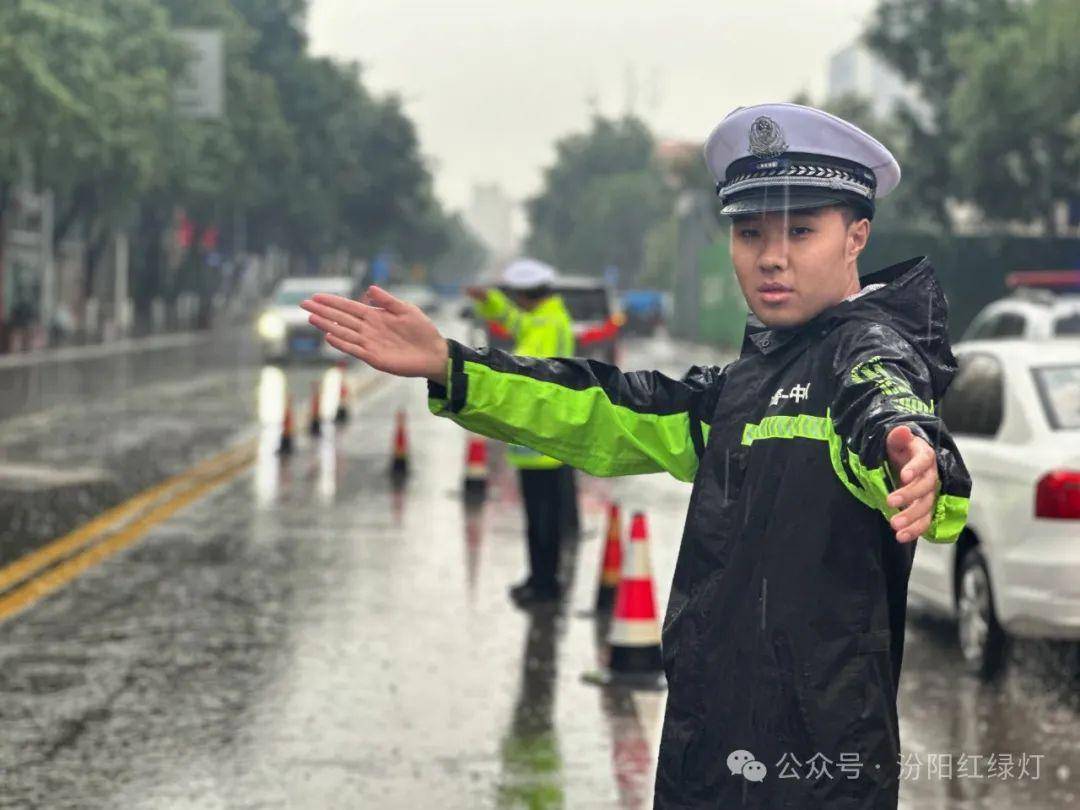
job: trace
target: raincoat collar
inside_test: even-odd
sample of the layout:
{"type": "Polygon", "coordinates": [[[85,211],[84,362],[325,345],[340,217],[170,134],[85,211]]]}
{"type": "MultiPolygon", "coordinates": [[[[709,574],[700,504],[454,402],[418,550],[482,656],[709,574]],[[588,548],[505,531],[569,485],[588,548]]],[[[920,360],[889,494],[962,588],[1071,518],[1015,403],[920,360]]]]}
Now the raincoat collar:
{"type": "Polygon", "coordinates": [[[768,355],[795,339],[802,337],[822,336],[841,321],[857,319],[887,324],[906,338],[918,350],[933,372],[944,371],[955,365],[946,330],[947,304],[930,262],[926,257],[916,257],[864,276],[860,280],[863,287],[878,283],[886,285],[864,295],[843,301],[827,308],[806,323],[789,329],[774,329],[766,326],[752,313],[748,314],[741,354],[753,351],[768,355]]]}

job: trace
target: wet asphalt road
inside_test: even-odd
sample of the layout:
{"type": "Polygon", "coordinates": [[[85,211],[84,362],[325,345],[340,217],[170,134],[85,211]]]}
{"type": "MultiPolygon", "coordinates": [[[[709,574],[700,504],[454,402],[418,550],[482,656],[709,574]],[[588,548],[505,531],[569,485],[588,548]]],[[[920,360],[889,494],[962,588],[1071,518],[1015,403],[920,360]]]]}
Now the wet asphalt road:
{"type": "MultiPolygon", "coordinates": [[[[565,557],[572,586],[564,608],[525,614],[511,608],[504,592],[525,570],[519,501],[512,472],[497,464],[490,498],[481,510],[465,509],[459,496],[466,436],[455,426],[427,415],[422,382],[381,379],[358,367],[349,372],[353,388],[367,387],[349,425],[315,440],[299,431],[297,452],[286,462],[274,455],[284,383],[301,400],[322,372],[316,367],[264,369],[239,350],[233,367],[180,365],[184,373],[94,393],[85,404],[20,415],[0,424],[0,466],[9,471],[38,466],[32,489],[50,504],[61,471],[96,469],[114,487],[98,499],[108,506],[242,437],[257,440],[254,462],[71,583],[0,624],[0,808],[648,808],[664,696],[595,689],[579,680],[600,655],[593,623],[574,614],[593,600],[607,498],[649,513],[658,601],[664,606],[690,487],[661,476],[582,483],[583,536],[565,557]],[[395,411],[407,411],[413,473],[400,490],[386,476],[395,411]]],[[[907,755],[922,755],[918,773],[911,761],[902,790],[902,807],[957,810],[1080,807],[1080,709],[1075,678],[1058,647],[1019,644],[1009,673],[999,684],[981,685],[964,676],[949,624],[915,616],[908,637],[901,697],[902,734],[907,755]],[[1038,779],[928,774],[927,761],[945,755],[1041,755],[1038,779]]],[[[629,365],[677,371],[709,353],[663,341],[630,347],[629,365]]],[[[0,545],[9,560],[33,548],[34,531],[7,528],[0,545]]]]}

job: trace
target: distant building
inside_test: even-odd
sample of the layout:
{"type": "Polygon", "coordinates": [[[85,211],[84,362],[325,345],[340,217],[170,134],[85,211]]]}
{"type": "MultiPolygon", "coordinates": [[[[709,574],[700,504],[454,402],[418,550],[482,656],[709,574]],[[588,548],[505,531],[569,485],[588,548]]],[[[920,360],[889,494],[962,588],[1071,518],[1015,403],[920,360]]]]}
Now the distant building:
{"type": "Polygon", "coordinates": [[[919,108],[918,97],[915,91],[906,85],[900,76],[877,57],[863,43],[857,42],[840,49],[829,59],[826,95],[829,101],[848,95],[855,95],[867,99],[875,116],[881,118],[892,114],[898,102],[905,101],[919,108]]]}
{"type": "Polygon", "coordinates": [[[492,260],[499,261],[507,259],[514,255],[518,249],[514,229],[514,220],[517,203],[503,191],[497,183],[473,185],[471,200],[464,214],[467,224],[486,246],[492,260]]]}

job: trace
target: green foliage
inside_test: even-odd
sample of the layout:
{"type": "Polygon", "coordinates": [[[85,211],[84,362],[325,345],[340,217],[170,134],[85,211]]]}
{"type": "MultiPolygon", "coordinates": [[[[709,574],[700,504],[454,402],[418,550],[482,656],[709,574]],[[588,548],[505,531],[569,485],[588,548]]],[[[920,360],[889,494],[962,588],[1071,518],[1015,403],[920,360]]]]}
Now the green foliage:
{"type": "Polygon", "coordinates": [[[1015,21],[990,33],[966,31],[951,39],[954,63],[961,77],[950,99],[948,109],[952,131],[958,133],[951,154],[960,190],[991,218],[1028,220],[1043,216],[1053,233],[1052,204],[1057,200],[1080,194],[1080,6],[1073,0],[1036,0],[1015,21]]]}
{"type": "Polygon", "coordinates": [[[926,212],[933,221],[948,225],[947,201],[958,196],[959,178],[951,159],[950,148],[964,134],[950,114],[950,100],[965,71],[956,61],[953,38],[958,32],[971,31],[982,37],[992,36],[993,32],[1013,21],[1025,0],[935,0],[931,2],[911,2],[907,0],[880,0],[866,35],[867,44],[906,81],[917,89],[924,105],[920,110],[903,103],[896,114],[899,141],[909,158],[903,165],[905,194],[910,194],[914,210],[926,212]]]}
{"type": "Polygon", "coordinates": [[[1070,0],[940,0],[930,3],[912,3],[905,0],[880,0],[865,38],[871,49],[917,90],[921,102],[914,107],[903,103],[890,120],[875,120],[866,101],[855,98],[834,100],[827,108],[873,133],[894,151],[903,167],[904,179],[896,192],[881,206],[882,216],[875,224],[911,230],[950,230],[949,201],[973,202],[991,221],[1042,219],[1053,233],[1055,202],[1080,195],[1080,49],[1080,6],[1070,0]]]}
{"type": "Polygon", "coordinates": [[[11,184],[24,177],[58,195],[56,241],[79,223],[91,240],[102,239],[117,227],[136,221],[133,286],[141,297],[204,285],[207,269],[197,246],[184,260],[188,268],[171,278],[162,270],[170,261],[163,240],[178,210],[184,210],[199,231],[216,226],[228,239],[242,222],[250,250],[276,245],[315,264],[320,257],[343,250],[366,255],[389,248],[406,262],[431,261],[450,248],[468,255],[460,224],[446,215],[434,196],[431,176],[420,154],[415,129],[396,98],[374,98],[363,85],[359,67],[309,55],[303,25],[308,0],[5,0],[0,6],[0,209],[11,184]],[[189,56],[173,30],[182,27],[210,27],[224,32],[226,57],[226,111],[222,120],[191,120],[180,117],[174,106],[174,85],[189,56]]]}
{"type": "Polygon", "coordinates": [[[68,178],[88,163],[98,163],[127,132],[115,132],[117,117],[131,111],[131,85],[116,75],[122,62],[130,57],[130,50],[117,54],[110,49],[120,40],[124,23],[145,9],[134,3],[133,13],[120,20],[106,20],[104,0],[22,0],[0,6],[0,178],[9,183],[17,179],[23,169],[68,178]]]}
{"type": "Polygon", "coordinates": [[[530,227],[527,250],[568,272],[600,275],[608,264],[619,267],[627,280],[640,276],[645,263],[645,235],[651,226],[671,212],[672,194],[654,160],[654,140],[643,122],[633,117],[612,120],[596,117],[589,132],[567,136],[556,145],[556,162],[544,172],[544,190],[527,204],[530,227]]]}

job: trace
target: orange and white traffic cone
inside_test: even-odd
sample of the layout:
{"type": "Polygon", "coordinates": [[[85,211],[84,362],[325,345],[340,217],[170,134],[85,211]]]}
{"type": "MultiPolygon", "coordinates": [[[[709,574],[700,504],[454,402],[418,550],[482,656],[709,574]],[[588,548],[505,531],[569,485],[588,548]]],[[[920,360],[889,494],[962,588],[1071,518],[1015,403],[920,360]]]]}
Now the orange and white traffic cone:
{"type": "Polygon", "coordinates": [[[466,500],[473,501],[483,500],[486,496],[488,475],[487,444],[483,438],[471,433],[467,445],[467,452],[464,485],[464,495],[466,500]]]}
{"type": "Polygon", "coordinates": [[[317,437],[321,435],[321,385],[319,381],[315,381],[312,386],[311,414],[310,417],[309,434],[313,437],[317,437]]]}
{"type": "Polygon", "coordinates": [[[666,685],[661,658],[660,635],[649,556],[647,523],[643,512],[633,514],[628,552],[624,560],[616,597],[613,622],[609,636],[610,656],[607,669],[583,675],[587,682],[603,685],[614,685],[642,689],[663,689],[666,685]]]}
{"type": "Polygon", "coordinates": [[[619,504],[611,503],[609,507],[609,516],[607,533],[603,553],[595,606],[595,616],[606,616],[610,614],[615,601],[619,583],[622,553],[621,517],[619,504]]]}
{"type": "Polygon", "coordinates": [[[278,449],[278,455],[285,456],[290,455],[293,451],[293,413],[291,397],[286,396],[285,408],[282,426],[282,432],[278,449]]]}
{"type": "Polygon", "coordinates": [[[390,473],[396,478],[402,478],[408,474],[408,442],[406,426],[405,411],[398,411],[396,418],[396,425],[393,449],[393,459],[390,473]]]}
{"type": "Polygon", "coordinates": [[[349,393],[346,373],[346,364],[343,362],[339,362],[338,367],[340,375],[340,391],[338,405],[334,419],[335,424],[345,424],[349,419],[348,400],[349,393]]]}

